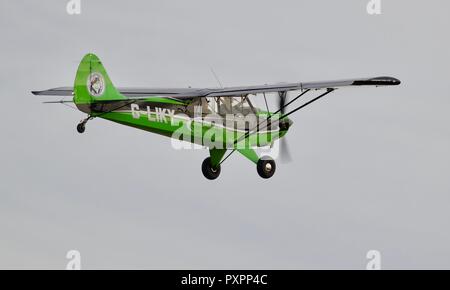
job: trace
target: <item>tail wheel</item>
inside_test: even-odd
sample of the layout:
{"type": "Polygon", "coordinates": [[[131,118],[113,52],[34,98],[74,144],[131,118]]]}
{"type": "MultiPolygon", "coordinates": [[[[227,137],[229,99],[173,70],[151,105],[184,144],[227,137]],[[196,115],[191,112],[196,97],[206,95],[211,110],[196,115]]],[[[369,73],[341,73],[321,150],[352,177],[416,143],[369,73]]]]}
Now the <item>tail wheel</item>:
{"type": "Polygon", "coordinates": [[[211,164],[211,158],[209,157],[205,159],[202,164],[202,172],[205,177],[210,180],[214,180],[214,179],[218,178],[221,172],[221,168],[220,165],[217,166],[213,168],[211,164]]]}
{"type": "Polygon", "coordinates": [[[276,164],[274,160],[271,158],[266,156],[259,159],[257,165],[257,171],[260,176],[265,179],[271,178],[274,174],[276,169],[276,164]]]}
{"type": "Polygon", "coordinates": [[[83,133],[85,132],[85,124],[83,121],[81,124],[80,122],[77,126],[77,129],[78,133],[82,134],[83,133]]]}

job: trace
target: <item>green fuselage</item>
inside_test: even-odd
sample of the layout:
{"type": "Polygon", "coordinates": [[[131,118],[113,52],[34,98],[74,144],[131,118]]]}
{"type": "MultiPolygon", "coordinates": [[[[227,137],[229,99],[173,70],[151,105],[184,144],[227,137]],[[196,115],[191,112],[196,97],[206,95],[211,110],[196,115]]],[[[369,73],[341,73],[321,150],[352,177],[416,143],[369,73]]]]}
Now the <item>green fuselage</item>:
{"type": "Polygon", "coordinates": [[[270,145],[277,139],[282,137],[287,133],[289,126],[292,122],[286,118],[280,121],[276,120],[280,115],[275,115],[256,109],[244,116],[240,114],[229,114],[225,115],[215,114],[211,111],[201,112],[195,111],[193,104],[200,98],[196,98],[186,101],[182,101],[171,98],[161,98],[157,97],[145,100],[133,101],[128,100],[118,101],[98,102],[87,104],[77,104],[78,108],[94,117],[98,117],[118,123],[176,139],[185,141],[216,149],[246,148],[261,147],[270,145]],[[267,117],[271,115],[271,121],[267,122],[267,117]]]}

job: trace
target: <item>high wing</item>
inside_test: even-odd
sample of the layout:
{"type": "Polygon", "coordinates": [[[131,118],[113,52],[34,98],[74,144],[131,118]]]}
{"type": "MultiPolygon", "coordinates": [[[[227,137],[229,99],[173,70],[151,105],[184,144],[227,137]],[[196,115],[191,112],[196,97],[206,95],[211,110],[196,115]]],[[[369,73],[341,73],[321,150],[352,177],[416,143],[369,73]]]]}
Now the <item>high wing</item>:
{"type": "MultiPolygon", "coordinates": [[[[222,88],[206,88],[202,89],[196,88],[180,88],[176,89],[164,88],[118,88],[119,92],[126,97],[132,99],[143,99],[151,97],[163,96],[181,99],[189,99],[195,97],[230,97],[240,95],[274,92],[282,92],[302,90],[336,89],[344,87],[371,86],[393,86],[402,83],[398,79],[391,77],[377,77],[375,78],[370,78],[354,79],[331,81],[295,83],[284,83],[272,85],[250,86],[222,88]]],[[[42,91],[33,91],[33,95],[62,96],[73,96],[73,87],[61,87],[42,91]]]]}
{"type": "Polygon", "coordinates": [[[251,94],[273,92],[281,92],[303,90],[337,89],[342,87],[361,86],[385,86],[398,85],[401,83],[398,79],[390,77],[378,77],[376,78],[356,79],[332,81],[315,82],[297,83],[292,83],[257,86],[237,87],[218,89],[206,89],[203,96],[214,97],[231,96],[251,94]]]}

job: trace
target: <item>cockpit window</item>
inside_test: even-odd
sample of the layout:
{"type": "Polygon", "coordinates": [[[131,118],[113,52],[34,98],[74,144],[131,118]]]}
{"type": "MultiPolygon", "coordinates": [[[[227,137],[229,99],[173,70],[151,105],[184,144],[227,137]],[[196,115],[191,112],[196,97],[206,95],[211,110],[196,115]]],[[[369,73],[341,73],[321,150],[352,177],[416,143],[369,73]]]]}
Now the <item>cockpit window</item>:
{"type": "Polygon", "coordinates": [[[255,113],[255,111],[247,96],[239,96],[235,97],[224,97],[208,98],[208,105],[211,110],[216,113],[220,115],[225,115],[229,114],[236,115],[243,115],[245,116],[249,114],[255,113]]]}
{"type": "Polygon", "coordinates": [[[223,117],[227,115],[239,115],[246,116],[250,114],[256,114],[256,110],[251,103],[247,96],[238,96],[234,97],[203,97],[195,98],[187,107],[187,113],[191,116],[203,116],[213,114],[219,115],[223,117]]]}

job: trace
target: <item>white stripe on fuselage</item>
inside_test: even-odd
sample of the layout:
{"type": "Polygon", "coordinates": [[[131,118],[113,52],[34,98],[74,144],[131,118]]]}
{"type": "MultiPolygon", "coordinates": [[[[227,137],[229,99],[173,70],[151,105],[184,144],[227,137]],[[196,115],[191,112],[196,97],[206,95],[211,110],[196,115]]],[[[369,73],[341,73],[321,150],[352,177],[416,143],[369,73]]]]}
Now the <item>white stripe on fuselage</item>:
{"type": "MultiPolygon", "coordinates": [[[[193,122],[200,122],[208,125],[226,129],[239,132],[248,132],[248,130],[244,130],[235,128],[231,128],[218,123],[205,120],[201,117],[195,118],[191,118],[187,116],[183,115],[175,115],[175,110],[165,108],[155,107],[154,111],[151,110],[150,106],[147,106],[147,111],[141,111],[138,104],[131,104],[131,111],[125,110],[117,112],[124,113],[130,113],[134,119],[140,119],[142,114],[146,114],[149,121],[153,122],[168,123],[172,123],[176,119],[193,122]],[[169,120],[166,120],[168,116],[169,120]]],[[[273,130],[258,131],[258,133],[268,133],[279,132],[279,128],[273,130]]]]}

